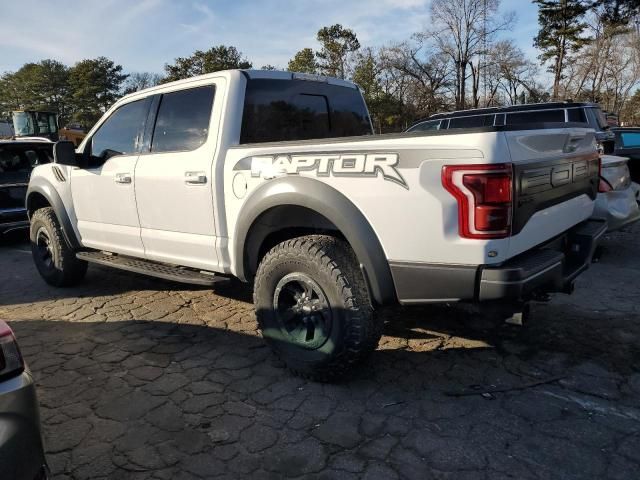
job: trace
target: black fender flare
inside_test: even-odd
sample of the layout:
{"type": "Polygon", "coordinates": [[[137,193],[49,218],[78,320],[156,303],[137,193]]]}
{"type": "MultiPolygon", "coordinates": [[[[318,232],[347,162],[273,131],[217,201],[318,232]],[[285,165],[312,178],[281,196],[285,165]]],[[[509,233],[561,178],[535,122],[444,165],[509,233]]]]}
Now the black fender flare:
{"type": "Polygon", "coordinates": [[[30,181],[26,196],[26,207],[29,214],[33,209],[33,200],[36,193],[42,195],[53,209],[60,223],[65,239],[71,248],[76,249],[80,249],[81,245],[74,230],[69,216],[65,208],[62,200],[55,188],[47,179],[40,177],[33,177],[30,181]]]}
{"type": "Polygon", "coordinates": [[[286,176],[265,182],[255,190],[246,201],[239,214],[234,236],[234,254],[236,265],[236,273],[241,280],[248,280],[248,267],[245,263],[245,246],[250,229],[260,215],[272,208],[287,205],[303,207],[317,212],[335,225],[352,247],[361,266],[373,300],[381,305],[396,303],[395,288],[389,265],[380,242],[373,229],[360,210],[343,194],[334,188],[324,183],[307,177],[295,176],[286,176]]]}

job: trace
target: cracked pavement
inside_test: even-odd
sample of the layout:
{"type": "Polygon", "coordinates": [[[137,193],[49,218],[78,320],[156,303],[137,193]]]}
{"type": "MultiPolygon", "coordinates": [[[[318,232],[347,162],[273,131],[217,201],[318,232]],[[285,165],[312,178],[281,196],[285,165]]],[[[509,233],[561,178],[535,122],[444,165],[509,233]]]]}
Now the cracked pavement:
{"type": "Polygon", "coordinates": [[[550,302],[533,304],[531,321],[523,328],[497,324],[492,313],[459,306],[385,310],[386,330],[378,350],[350,380],[334,385],[316,384],[291,376],[264,346],[257,331],[248,288],[233,281],[207,290],[92,266],[82,287],[60,290],[46,286],[33,267],[28,244],[18,237],[0,244],[0,317],[10,323],[37,382],[47,457],[56,479],[141,479],[272,478],[462,479],[639,478],[640,464],[640,257],[637,252],[640,224],[632,229],[605,237],[603,258],[578,280],[574,296],[555,295],[550,302]]]}

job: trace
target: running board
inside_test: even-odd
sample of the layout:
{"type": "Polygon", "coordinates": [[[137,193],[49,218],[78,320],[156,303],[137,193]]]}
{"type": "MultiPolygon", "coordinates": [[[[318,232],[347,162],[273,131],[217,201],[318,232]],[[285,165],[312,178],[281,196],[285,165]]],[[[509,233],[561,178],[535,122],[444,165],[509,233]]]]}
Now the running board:
{"type": "Polygon", "coordinates": [[[222,280],[228,280],[224,277],[216,276],[212,273],[205,273],[195,270],[151,261],[137,258],[124,256],[97,251],[84,251],[76,253],[76,257],[81,260],[141,274],[182,283],[210,286],[222,280]]]}

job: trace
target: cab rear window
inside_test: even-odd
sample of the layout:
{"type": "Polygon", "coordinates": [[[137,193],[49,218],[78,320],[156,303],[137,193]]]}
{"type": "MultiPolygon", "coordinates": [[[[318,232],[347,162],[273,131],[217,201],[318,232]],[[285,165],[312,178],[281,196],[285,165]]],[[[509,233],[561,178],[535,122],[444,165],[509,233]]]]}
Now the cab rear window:
{"type": "Polygon", "coordinates": [[[254,143],[352,136],[373,134],[365,102],[358,89],[311,81],[295,80],[252,79],[248,81],[245,96],[240,143],[254,143]]]}

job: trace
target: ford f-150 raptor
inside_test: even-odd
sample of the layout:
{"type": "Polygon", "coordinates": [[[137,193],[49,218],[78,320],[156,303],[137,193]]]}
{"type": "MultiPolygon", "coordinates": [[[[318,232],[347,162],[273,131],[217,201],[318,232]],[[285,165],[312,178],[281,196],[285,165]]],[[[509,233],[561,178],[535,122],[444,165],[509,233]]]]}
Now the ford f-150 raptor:
{"type": "Polygon", "coordinates": [[[374,136],[363,96],[355,84],[337,79],[281,72],[235,70],[211,74],[147,89],[124,97],[105,113],[76,151],[70,142],[55,143],[53,164],[35,167],[27,195],[33,257],[40,274],[50,284],[63,287],[82,281],[88,261],[173,280],[208,285],[227,275],[253,282],[257,320],[263,336],[294,373],[321,380],[336,378],[376,348],[383,326],[373,310],[381,305],[463,301],[526,300],[538,292],[570,291],[576,276],[587,268],[605,223],[590,221],[598,186],[599,159],[593,131],[582,128],[537,129],[535,125],[493,126],[468,130],[374,136]]]}

